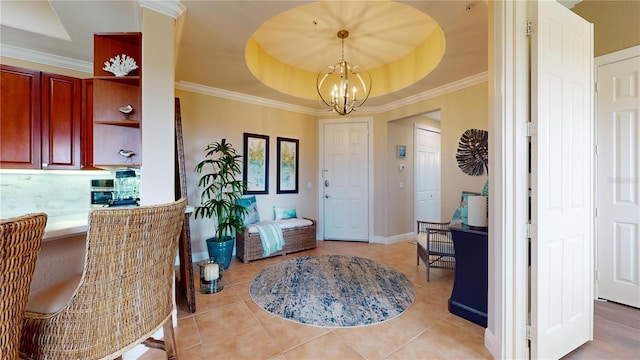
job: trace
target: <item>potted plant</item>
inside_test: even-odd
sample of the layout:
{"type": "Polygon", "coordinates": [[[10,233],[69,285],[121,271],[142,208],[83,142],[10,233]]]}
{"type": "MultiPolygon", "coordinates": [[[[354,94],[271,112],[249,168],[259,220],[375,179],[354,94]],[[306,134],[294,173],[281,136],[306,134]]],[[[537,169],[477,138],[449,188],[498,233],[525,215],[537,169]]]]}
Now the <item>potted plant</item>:
{"type": "Polygon", "coordinates": [[[209,257],[216,262],[224,265],[224,269],[228,268],[231,260],[235,239],[235,234],[242,231],[244,216],[247,210],[237,202],[248,188],[245,181],[236,179],[241,173],[241,157],[234,148],[232,144],[223,139],[219,142],[213,142],[205,147],[205,159],[196,165],[195,171],[202,175],[199,180],[198,186],[203,188],[201,195],[201,205],[196,207],[194,213],[196,218],[214,218],[216,221],[215,236],[206,240],[209,257]]]}

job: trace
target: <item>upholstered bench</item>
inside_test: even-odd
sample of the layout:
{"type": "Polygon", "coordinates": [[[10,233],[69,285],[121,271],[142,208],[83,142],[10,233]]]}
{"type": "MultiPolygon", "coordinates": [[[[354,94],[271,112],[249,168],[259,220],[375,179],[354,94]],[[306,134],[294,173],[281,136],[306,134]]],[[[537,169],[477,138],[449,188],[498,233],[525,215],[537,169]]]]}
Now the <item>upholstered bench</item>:
{"type": "Polygon", "coordinates": [[[263,256],[263,249],[260,237],[256,226],[250,225],[244,227],[242,232],[237,234],[236,241],[236,256],[245,263],[251,261],[279,255],[283,255],[304,250],[312,249],[316,248],[316,224],[315,220],[303,218],[291,218],[293,219],[277,220],[273,221],[278,224],[282,229],[284,241],[284,246],[282,250],[272,253],[267,256],[263,256]]]}

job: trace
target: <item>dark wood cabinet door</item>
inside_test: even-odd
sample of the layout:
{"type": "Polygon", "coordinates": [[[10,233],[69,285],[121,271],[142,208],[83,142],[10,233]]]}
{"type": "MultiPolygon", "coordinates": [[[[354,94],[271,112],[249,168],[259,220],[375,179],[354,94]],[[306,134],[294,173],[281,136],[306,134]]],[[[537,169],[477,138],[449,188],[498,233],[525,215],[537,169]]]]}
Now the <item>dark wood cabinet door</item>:
{"type": "Polygon", "coordinates": [[[0,106],[0,168],[41,168],[41,116],[40,112],[41,88],[41,73],[37,71],[19,68],[5,65],[1,65],[0,94],[1,101],[0,106]]]}
{"type": "Polygon", "coordinates": [[[93,79],[82,79],[82,104],[81,137],[81,168],[92,168],[94,164],[93,157],[93,79]]]}
{"type": "Polygon", "coordinates": [[[42,120],[42,169],[80,169],[81,160],[80,156],[81,152],[80,136],[81,132],[81,79],[56,74],[42,73],[42,108],[41,112],[42,120]]]}

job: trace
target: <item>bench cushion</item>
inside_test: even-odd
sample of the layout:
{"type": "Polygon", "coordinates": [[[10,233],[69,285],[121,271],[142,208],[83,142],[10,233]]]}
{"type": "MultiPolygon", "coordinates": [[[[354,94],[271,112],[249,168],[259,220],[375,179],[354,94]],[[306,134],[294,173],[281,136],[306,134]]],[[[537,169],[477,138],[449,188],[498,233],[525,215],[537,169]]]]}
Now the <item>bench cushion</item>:
{"type": "MultiPolygon", "coordinates": [[[[316,248],[316,221],[309,219],[298,218],[294,219],[281,220],[283,223],[283,238],[285,243],[283,249],[269,255],[268,257],[287,254],[304,250],[312,249],[316,248]]],[[[264,259],[263,250],[260,237],[255,226],[253,232],[250,232],[250,226],[244,228],[242,232],[237,234],[236,241],[236,256],[245,263],[253,260],[264,259]]]]}
{"type": "MultiPolygon", "coordinates": [[[[262,221],[265,222],[269,222],[277,224],[282,230],[287,229],[306,226],[313,225],[313,223],[311,220],[303,218],[293,218],[289,219],[278,220],[268,221],[262,221]]],[[[248,225],[247,229],[249,233],[258,233],[257,227],[253,225],[248,225]]]]}

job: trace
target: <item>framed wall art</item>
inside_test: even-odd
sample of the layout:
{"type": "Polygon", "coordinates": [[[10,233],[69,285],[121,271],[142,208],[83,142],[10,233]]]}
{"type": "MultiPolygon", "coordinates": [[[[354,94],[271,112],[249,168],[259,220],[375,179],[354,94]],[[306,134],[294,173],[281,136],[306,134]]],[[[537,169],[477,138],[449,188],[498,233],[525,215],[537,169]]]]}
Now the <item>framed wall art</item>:
{"type": "Polygon", "coordinates": [[[299,140],[287,138],[279,137],[277,139],[277,194],[294,193],[298,193],[299,161],[299,140]]]}
{"type": "Polygon", "coordinates": [[[247,185],[247,194],[268,194],[269,148],[269,136],[248,133],[244,133],[244,150],[243,173],[243,178],[247,185]]]}
{"type": "Polygon", "coordinates": [[[397,157],[400,158],[405,158],[406,156],[406,145],[398,145],[397,148],[397,157]]]}

